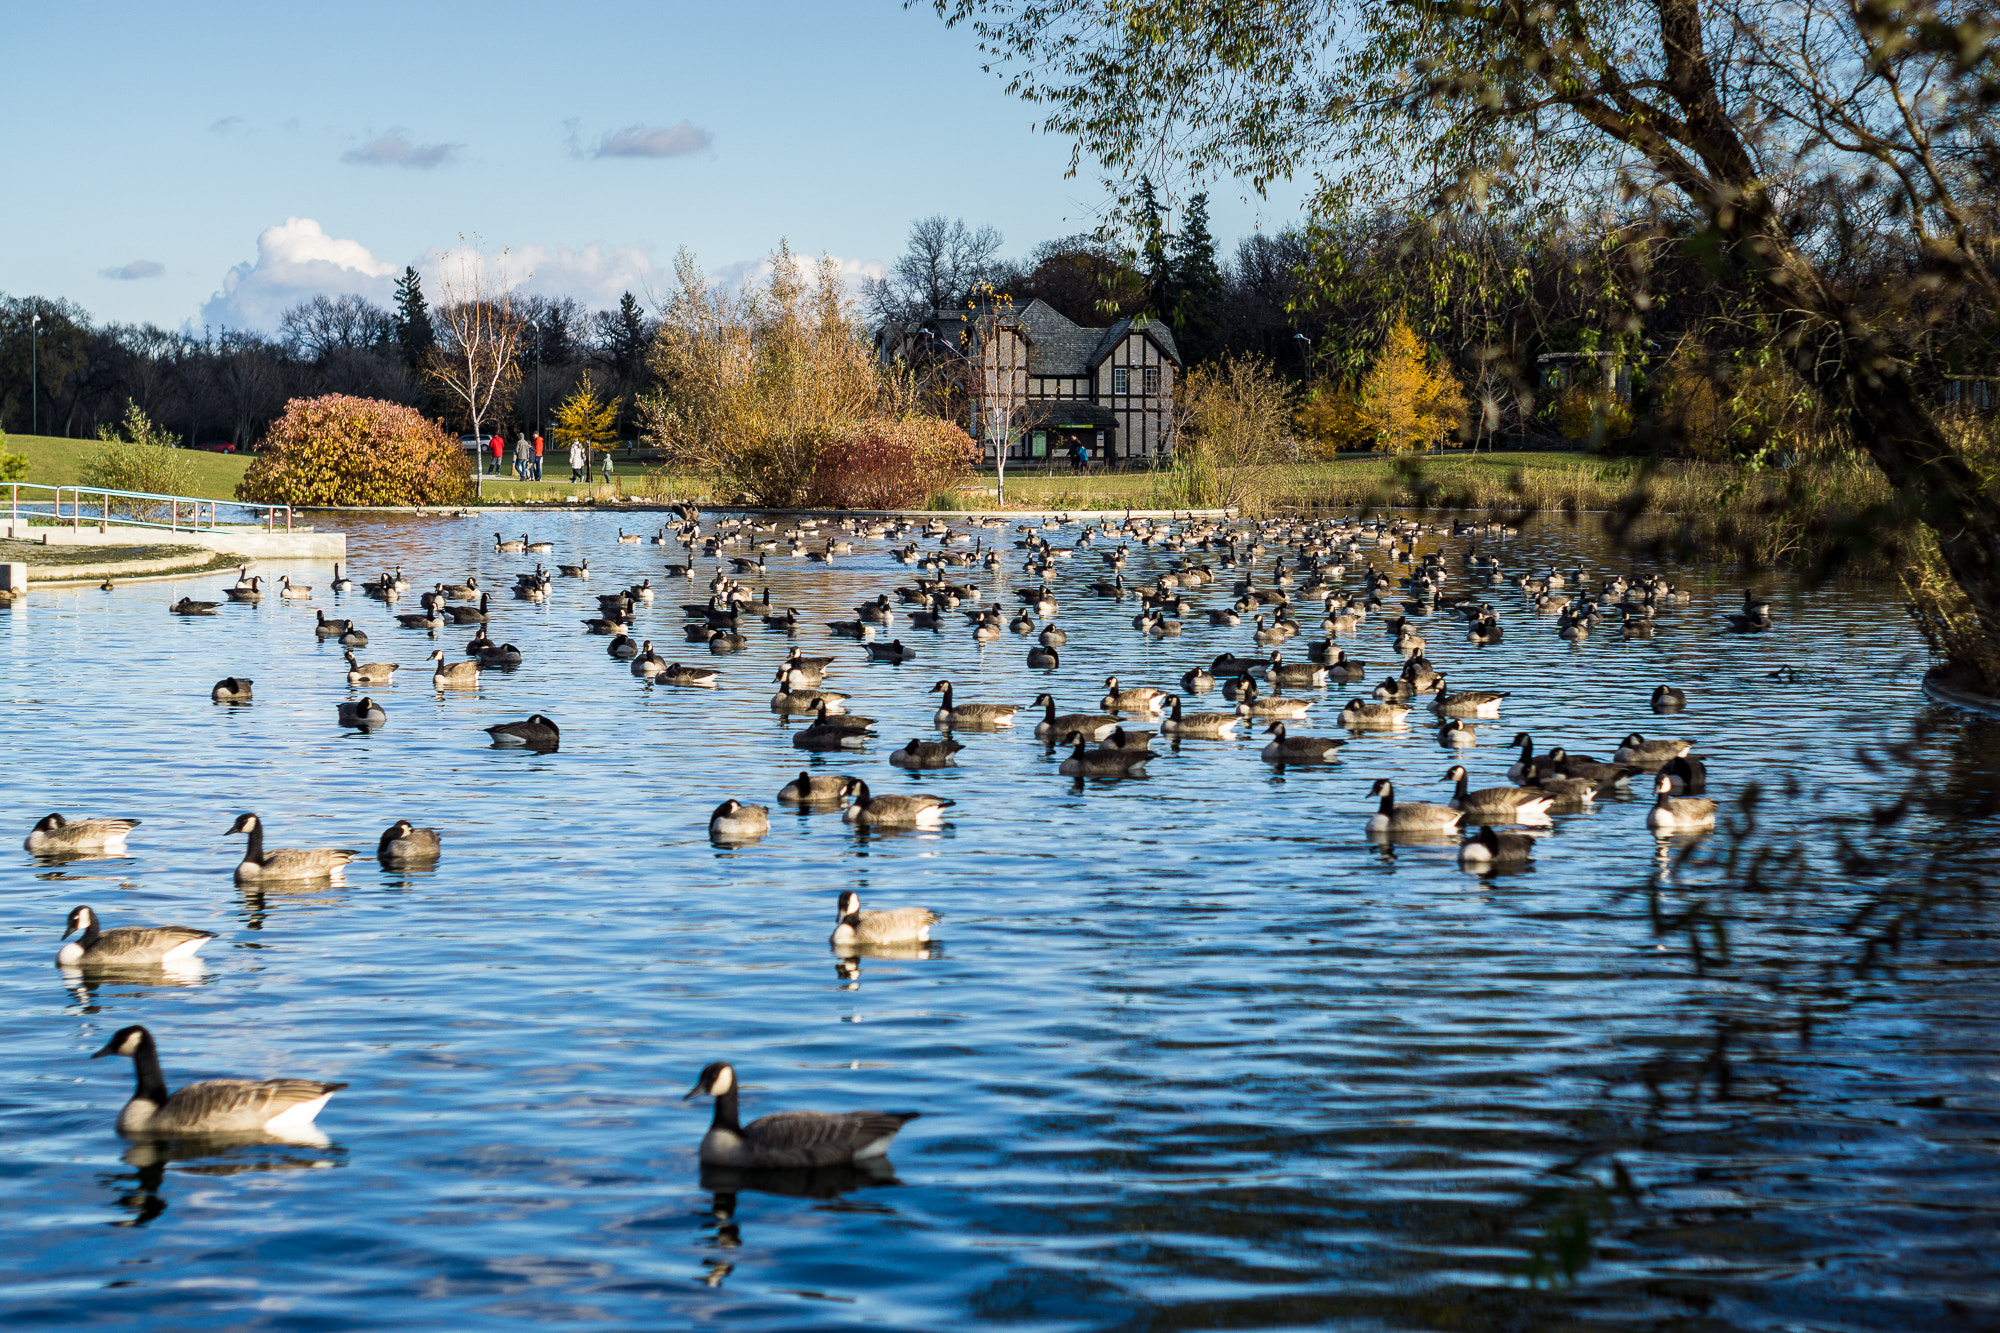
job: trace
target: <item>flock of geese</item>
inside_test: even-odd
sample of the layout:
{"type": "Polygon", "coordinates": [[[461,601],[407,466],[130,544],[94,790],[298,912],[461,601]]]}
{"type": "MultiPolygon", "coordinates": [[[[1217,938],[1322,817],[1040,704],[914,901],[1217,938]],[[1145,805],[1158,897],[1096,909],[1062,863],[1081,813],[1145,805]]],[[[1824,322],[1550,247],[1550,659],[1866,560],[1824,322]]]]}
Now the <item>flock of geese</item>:
{"type": "MultiPolygon", "coordinates": [[[[691,583],[699,557],[717,560],[704,600],[683,602],[685,642],[720,660],[744,650],[752,632],[795,638],[804,619],[749,586],[775,556],[826,564],[853,555],[857,539],[886,541],[911,581],[859,603],[852,619],[825,622],[830,635],[859,642],[871,662],[915,662],[924,650],[897,629],[940,635],[955,624],[986,645],[1012,635],[1027,642],[1027,667],[1054,677],[1068,641],[1056,593],[1066,571],[1095,564],[1102,576],[1064,593],[1133,604],[1132,631],[1152,639],[1181,638],[1211,586],[1228,596],[1198,613],[1209,629],[1250,628],[1253,652],[1226,651],[1188,667],[1172,688],[1105,677],[1096,712],[1061,712],[1052,689],[1024,704],[963,701],[947,676],[929,686],[939,738],[913,737],[888,755],[891,767],[920,771],[958,764],[966,736],[1024,730],[1055,753],[1062,776],[1111,782],[1145,776],[1155,743],[1232,742],[1241,728],[1262,728],[1261,761],[1281,768],[1335,765],[1356,737],[1406,729],[1427,712],[1439,746],[1456,754],[1502,713],[1508,692],[1458,687],[1430,652],[1456,634],[1475,649],[1505,639],[1493,598],[1511,599],[1569,642],[1603,632],[1644,639],[1688,596],[1660,576],[1587,577],[1581,569],[1508,573],[1479,543],[1516,535],[1499,524],[1285,520],[1246,525],[1202,518],[1100,520],[1058,546],[1067,518],[1018,525],[1007,556],[1005,521],[868,521],[769,523],[733,516],[707,526],[688,508],[650,541],[680,549],[663,577],[691,583]],[[1030,580],[1015,606],[981,599],[972,570],[993,570],[1019,559],[1030,580]],[[1377,684],[1347,646],[1377,622],[1398,665],[1377,684]],[[1358,687],[1336,711],[1340,737],[1295,732],[1329,686],[1358,687]],[[1165,552],[1167,568],[1148,580],[1126,578],[1134,546],[1165,552]],[[1419,556],[1418,538],[1471,537],[1455,567],[1437,545],[1419,556]],[[1214,692],[1230,707],[1190,712],[1189,701],[1214,692]]],[[[1642,785],[1654,793],[1645,824],[1662,837],[1711,829],[1717,814],[1691,741],[1630,732],[1607,759],[1548,747],[1517,731],[1508,784],[1474,788],[1462,762],[1441,773],[1451,793],[1438,803],[1401,800],[1389,778],[1374,779],[1364,833],[1373,840],[1454,842],[1459,865],[1479,873],[1525,866],[1559,814],[1587,813],[1598,798],[1642,785]]],[[[348,1085],[303,1079],[207,1080],[169,1091],[152,1034],[130,1025],[95,1053],[132,1059],[136,1086],[115,1124],[127,1136],[234,1134],[305,1138],[328,1098],[348,1085]]],[[[878,1159],[915,1112],[784,1113],[741,1124],[734,1067],[718,1062],[703,1069],[689,1095],[714,1098],[713,1118],[698,1151],[703,1164],[740,1168],[826,1167],[878,1159]]],[[[440,647],[427,655],[436,691],[478,689],[482,671],[521,665],[522,649],[490,638],[492,590],[473,577],[424,589],[396,624],[432,636],[457,625],[475,632],[455,661],[440,647]]],[[[851,696],[825,687],[836,658],[806,655],[794,641],[773,676],[772,712],[810,720],[790,740],[802,752],[863,751],[874,739],[875,720],[850,711],[851,696]]],[[[925,829],[943,825],[954,802],[925,792],[875,792],[864,776],[806,769],[775,795],[779,805],[868,828],[925,829]]],[[[213,933],[179,926],[105,928],[89,906],[71,911],[56,963],[64,968],[186,967],[213,933]]],[[[605,637],[607,656],[655,686],[706,691],[722,684],[723,668],[669,659],[632,629],[658,593],[650,580],[598,597],[583,632],[605,637]]],[[[341,880],[357,850],[267,847],[258,815],[242,813],[227,832],[245,837],[239,885],[341,880]]],[[[940,916],[925,907],[866,910],[852,889],[840,892],[830,943],[838,949],[927,942],[940,916]]],[[[137,820],[49,814],[34,826],[24,845],[36,857],[123,856],[137,820]]],[[[317,609],[313,634],[340,643],[351,688],[393,685],[400,665],[358,660],[369,632],[317,609]]],[[[388,869],[433,863],[443,852],[441,833],[399,819],[381,833],[374,855],[388,869]]],[[[713,809],[707,832],[720,845],[751,842],[771,832],[769,807],[731,797],[713,809]]],[[[558,750],[559,724],[541,714],[486,728],[493,745],[558,750]]],[[[589,560],[521,571],[509,592],[521,601],[548,602],[557,579],[589,580],[589,560]]],[[[215,615],[225,603],[262,600],[265,580],[245,569],[219,602],[175,601],[173,615],[215,615]]],[[[376,729],[388,721],[383,704],[367,694],[336,706],[340,726],[376,729]]],[[[392,608],[411,588],[399,567],[357,586],[392,608]]],[[[1769,604],[1748,596],[1730,631],[1760,633],[1773,625],[1769,604]]],[[[554,543],[494,534],[496,554],[551,555],[554,543]]],[[[210,689],[218,704],[252,702],[253,681],[229,676],[210,689]]],[[[1685,693],[1661,684],[1648,702],[1656,715],[1682,711],[1685,693]]],[[[282,576],[273,594],[308,601],[314,590],[282,576]]],[[[357,590],[335,565],[333,591],[357,590]]]]}

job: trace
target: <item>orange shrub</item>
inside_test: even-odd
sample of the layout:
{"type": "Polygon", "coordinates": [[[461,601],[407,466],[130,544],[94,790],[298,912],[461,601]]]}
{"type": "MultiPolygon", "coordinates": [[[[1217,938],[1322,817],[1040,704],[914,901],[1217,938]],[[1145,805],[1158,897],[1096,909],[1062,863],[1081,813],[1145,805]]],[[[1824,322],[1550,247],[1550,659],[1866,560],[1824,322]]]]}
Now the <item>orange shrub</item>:
{"type": "Polygon", "coordinates": [[[968,473],[978,460],[981,452],[969,435],[954,423],[933,416],[902,419],[872,418],[833,426],[818,448],[807,502],[812,506],[869,509],[915,508],[968,473]]]}
{"type": "Polygon", "coordinates": [[[247,470],[236,491],[237,498],[248,502],[302,505],[421,505],[461,503],[473,497],[469,459],[455,440],[415,409],[385,401],[342,395],[290,400],[265,440],[262,454],[247,470]]]}

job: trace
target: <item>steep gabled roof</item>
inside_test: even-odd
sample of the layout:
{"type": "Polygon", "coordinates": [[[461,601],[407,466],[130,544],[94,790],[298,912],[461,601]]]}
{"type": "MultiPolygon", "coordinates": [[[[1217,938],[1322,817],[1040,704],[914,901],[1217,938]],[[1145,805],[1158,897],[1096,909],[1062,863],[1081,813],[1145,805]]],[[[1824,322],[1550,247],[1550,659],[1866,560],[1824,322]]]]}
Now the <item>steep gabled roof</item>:
{"type": "Polygon", "coordinates": [[[1028,373],[1032,376],[1083,376],[1089,374],[1089,355],[1096,341],[1097,330],[1081,327],[1037,297],[1016,313],[1013,323],[1021,329],[1029,344],[1028,373]]]}

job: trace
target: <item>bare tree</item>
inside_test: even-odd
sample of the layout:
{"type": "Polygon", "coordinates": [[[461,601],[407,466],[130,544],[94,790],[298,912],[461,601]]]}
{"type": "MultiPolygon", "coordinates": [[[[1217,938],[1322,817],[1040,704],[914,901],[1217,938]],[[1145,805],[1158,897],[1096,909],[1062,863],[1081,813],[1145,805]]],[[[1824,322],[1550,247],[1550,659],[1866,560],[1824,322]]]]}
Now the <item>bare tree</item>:
{"type": "Polygon", "coordinates": [[[1018,425],[1017,416],[1028,394],[1027,345],[1018,328],[1012,298],[996,293],[990,285],[982,285],[972,294],[969,327],[971,365],[976,366],[974,394],[982,430],[995,447],[998,501],[1005,505],[1005,473],[1009,448],[1018,425]]]}
{"type": "Polygon", "coordinates": [[[358,295],[329,296],[322,293],[287,310],[281,318],[279,336],[293,354],[314,361],[323,361],[336,354],[383,346],[394,338],[395,316],[358,295]]]}
{"type": "Polygon", "coordinates": [[[908,239],[908,251],[893,264],[888,278],[869,283],[861,295],[873,319],[885,323],[927,318],[935,312],[960,308],[979,284],[988,280],[996,270],[1002,234],[990,225],[970,229],[962,219],[949,219],[940,214],[913,222],[908,239]]]}
{"type": "MultiPolygon", "coordinates": [[[[519,382],[520,369],[515,352],[527,324],[515,313],[505,262],[506,251],[491,265],[470,244],[445,255],[441,263],[443,300],[436,312],[438,340],[425,369],[432,384],[464,405],[473,436],[482,440],[485,418],[506,409],[519,382]]],[[[484,476],[476,454],[473,463],[475,477],[484,476]]]]}

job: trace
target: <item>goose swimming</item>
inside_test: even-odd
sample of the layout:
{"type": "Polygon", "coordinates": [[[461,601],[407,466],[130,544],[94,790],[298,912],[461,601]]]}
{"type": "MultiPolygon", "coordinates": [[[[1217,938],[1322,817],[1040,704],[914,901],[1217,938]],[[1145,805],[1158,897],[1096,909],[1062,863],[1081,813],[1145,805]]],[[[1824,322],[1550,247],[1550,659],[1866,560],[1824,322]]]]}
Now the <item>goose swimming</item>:
{"type": "Polygon", "coordinates": [[[748,1169],[832,1167],[885,1156],[892,1140],[904,1125],[919,1116],[919,1112],[857,1112],[841,1114],[787,1112],[764,1116],[746,1126],[739,1124],[738,1083],[732,1065],[716,1061],[702,1070],[697,1083],[683,1100],[706,1094],[715,1098],[714,1118],[699,1147],[699,1160],[704,1165],[748,1169]]]}
{"type": "Polygon", "coordinates": [[[120,1134],[135,1137],[177,1137],[210,1134],[265,1133],[279,1138],[314,1136],[312,1122],[333,1094],[350,1086],[346,1083],[287,1078],[264,1080],[221,1079],[190,1083],[169,1094],[151,1034],[143,1025],[121,1028],[92,1058],[114,1055],[133,1059],[136,1091],[117,1116],[116,1129],[120,1134]]]}

